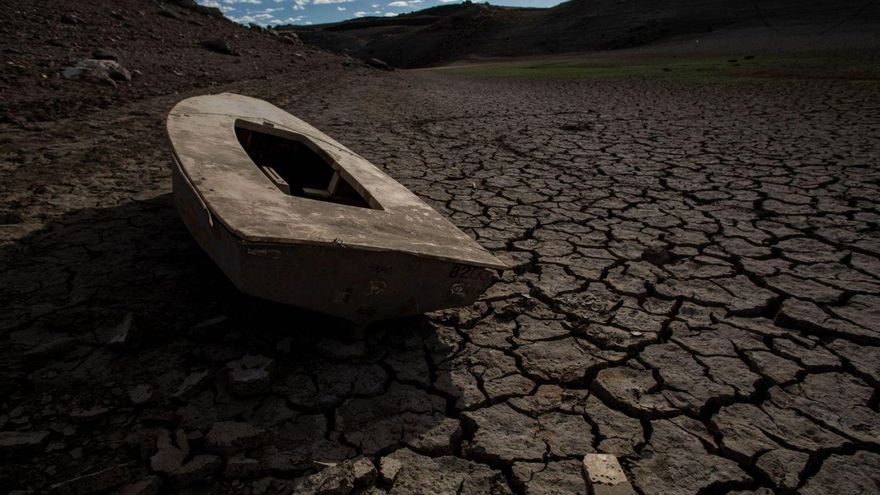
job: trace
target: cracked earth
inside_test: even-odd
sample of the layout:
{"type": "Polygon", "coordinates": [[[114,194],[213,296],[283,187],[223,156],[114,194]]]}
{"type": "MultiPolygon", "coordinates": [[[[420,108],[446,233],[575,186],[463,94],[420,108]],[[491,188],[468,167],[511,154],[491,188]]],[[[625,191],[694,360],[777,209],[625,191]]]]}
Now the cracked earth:
{"type": "Polygon", "coordinates": [[[0,486],[27,492],[85,493],[129,483],[128,493],[176,492],[211,493],[569,494],[586,492],[580,459],[593,452],[615,454],[639,494],[805,493],[880,493],[880,168],[880,98],[872,86],[830,81],[776,81],[763,85],[694,86],[661,82],[471,80],[433,72],[380,73],[362,68],[346,72],[331,83],[307,74],[293,82],[277,77],[221,88],[267,99],[317,126],[388,172],[512,266],[474,306],[372,325],[359,340],[338,322],[240,296],[191,240],[170,201],[169,155],[163,132],[164,113],[183,95],[138,101],[90,115],[88,129],[101,139],[82,139],[73,120],[24,125],[14,131],[27,152],[5,152],[4,169],[54,167],[54,181],[15,179],[3,194],[6,216],[0,248],[3,358],[0,486]]]}

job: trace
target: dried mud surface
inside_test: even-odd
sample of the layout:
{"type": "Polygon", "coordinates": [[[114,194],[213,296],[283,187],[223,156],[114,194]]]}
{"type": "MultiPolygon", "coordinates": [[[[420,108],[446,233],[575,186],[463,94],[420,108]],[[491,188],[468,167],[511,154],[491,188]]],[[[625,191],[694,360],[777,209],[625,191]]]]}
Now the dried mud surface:
{"type": "Polygon", "coordinates": [[[215,87],[267,99],[317,126],[383,168],[512,265],[476,305],[372,326],[363,339],[352,338],[339,322],[240,296],[190,238],[172,206],[164,114],[178,99],[206,88],[120,101],[49,121],[5,123],[0,258],[0,393],[0,488],[29,492],[84,493],[126,487],[127,493],[279,493],[519,494],[586,493],[579,460],[588,452],[614,453],[641,494],[800,493],[872,493],[880,490],[880,235],[878,231],[880,99],[870,86],[824,81],[709,87],[646,82],[478,81],[425,72],[389,73],[336,63],[335,68],[268,76],[215,87]]]}

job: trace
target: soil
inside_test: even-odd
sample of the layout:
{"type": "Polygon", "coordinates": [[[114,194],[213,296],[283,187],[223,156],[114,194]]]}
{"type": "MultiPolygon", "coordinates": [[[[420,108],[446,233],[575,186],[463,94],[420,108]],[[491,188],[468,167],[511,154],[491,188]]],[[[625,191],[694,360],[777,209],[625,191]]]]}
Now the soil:
{"type": "Polygon", "coordinates": [[[638,493],[872,493],[880,483],[880,203],[880,99],[874,82],[790,79],[768,84],[711,85],[661,80],[539,80],[463,78],[444,71],[382,71],[169,3],[107,1],[2,5],[4,66],[0,172],[0,488],[15,493],[214,493],[526,494],[587,493],[580,460],[590,452],[614,454],[638,493]],[[382,168],[511,265],[475,306],[373,324],[360,337],[339,321],[241,296],[191,239],[172,205],[165,115],[175,102],[190,95],[228,90],[263,98],[305,119],[382,168]],[[115,83],[64,79],[55,71],[89,55],[97,47],[117,53],[120,64],[142,73],[115,83]],[[207,51],[198,44],[208,38],[227,41],[240,57],[207,51]],[[71,12],[81,23],[61,22],[71,12]]]}
{"type": "MultiPolygon", "coordinates": [[[[737,54],[743,50],[766,54],[818,45],[824,51],[836,49],[849,52],[869,48],[875,55],[879,44],[880,6],[872,2],[858,2],[844,6],[829,0],[794,1],[730,2],[715,0],[679,0],[659,2],[650,0],[572,0],[547,9],[506,7],[470,2],[434,7],[389,18],[362,18],[315,26],[285,26],[280,29],[298,33],[306,43],[339,53],[348,54],[367,60],[376,58],[396,67],[420,67],[441,65],[464,59],[533,56],[631,48],[647,48],[672,42],[689,52],[715,50],[737,54]]],[[[669,54],[670,46],[663,46],[663,51],[669,54]]]]}

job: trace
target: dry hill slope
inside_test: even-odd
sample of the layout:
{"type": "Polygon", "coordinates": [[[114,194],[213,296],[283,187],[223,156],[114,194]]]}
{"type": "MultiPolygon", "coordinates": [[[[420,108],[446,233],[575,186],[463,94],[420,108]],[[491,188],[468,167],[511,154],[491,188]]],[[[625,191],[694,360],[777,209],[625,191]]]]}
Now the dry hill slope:
{"type": "Polygon", "coordinates": [[[532,9],[503,7],[471,3],[437,7],[392,18],[369,18],[309,27],[290,26],[282,29],[296,31],[306,42],[331,50],[366,58],[378,58],[398,67],[429,66],[461,59],[470,56],[518,56],[633,47],[685,34],[712,32],[721,29],[738,29],[760,26],[769,28],[771,34],[787,31],[815,34],[836,30],[874,30],[880,23],[880,7],[873,1],[833,2],[829,0],[792,1],[786,0],[724,2],[717,0],[676,0],[665,2],[642,0],[572,0],[549,9],[532,9]]]}

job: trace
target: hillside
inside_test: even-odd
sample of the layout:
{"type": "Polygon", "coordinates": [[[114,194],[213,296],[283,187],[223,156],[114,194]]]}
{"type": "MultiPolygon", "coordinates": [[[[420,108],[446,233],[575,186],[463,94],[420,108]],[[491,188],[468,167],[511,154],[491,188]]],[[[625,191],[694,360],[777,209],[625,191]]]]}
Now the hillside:
{"type": "Polygon", "coordinates": [[[281,36],[268,30],[245,28],[223,17],[218,10],[199,6],[190,0],[161,1],[151,0],[99,0],[84,2],[42,0],[38,2],[2,2],[0,8],[0,45],[5,61],[0,77],[0,122],[44,121],[136,100],[276,74],[295,68],[313,70],[328,64],[341,67],[339,58],[302,45],[298,40],[281,36]],[[104,59],[120,64],[125,71],[114,80],[93,81],[94,77],[71,77],[69,70],[89,59],[104,59]]]}
{"type": "Polygon", "coordinates": [[[762,26],[771,34],[818,35],[830,31],[874,29],[880,20],[880,9],[875,2],[850,2],[845,6],[829,0],[773,0],[760,2],[707,0],[675,0],[667,2],[644,0],[572,0],[548,9],[518,8],[469,3],[436,7],[391,18],[365,18],[314,26],[287,26],[279,29],[297,33],[303,41],[336,52],[350,54],[364,59],[377,58],[397,67],[415,67],[435,65],[462,59],[471,56],[488,57],[534,55],[636,47],[681,35],[715,32],[720,29],[738,29],[762,26]]]}

